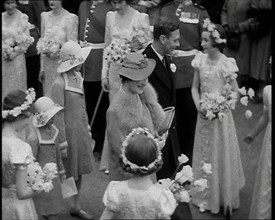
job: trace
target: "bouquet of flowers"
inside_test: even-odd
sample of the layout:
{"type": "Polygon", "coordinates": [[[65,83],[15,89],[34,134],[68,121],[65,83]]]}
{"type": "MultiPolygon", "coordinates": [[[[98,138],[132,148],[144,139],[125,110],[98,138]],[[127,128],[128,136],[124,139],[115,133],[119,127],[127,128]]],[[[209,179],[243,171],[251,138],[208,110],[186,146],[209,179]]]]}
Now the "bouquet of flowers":
{"type": "Polygon", "coordinates": [[[131,50],[129,41],[125,38],[123,38],[115,37],[112,41],[104,50],[103,56],[106,61],[111,62],[121,63],[124,58],[125,58],[126,54],[130,52],[131,50]]]}
{"type": "Polygon", "coordinates": [[[38,54],[45,54],[50,57],[51,55],[55,55],[59,57],[60,50],[62,46],[62,42],[58,40],[54,39],[50,39],[48,40],[44,38],[40,38],[37,43],[36,49],[37,47],[38,54]]]}
{"type": "Polygon", "coordinates": [[[33,162],[28,165],[27,168],[27,182],[30,187],[36,192],[39,193],[43,191],[45,192],[49,192],[53,187],[52,181],[56,176],[57,178],[57,167],[56,163],[46,163],[43,168],[40,166],[38,162],[33,162]]]}
{"type": "Polygon", "coordinates": [[[26,35],[18,35],[18,36],[5,39],[6,40],[2,40],[2,55],[5,60],[10,61],[13,59],[18,52],[22,52],[25,53],[29,46],[34,42],[34,38],[30,36],[26,35]]]}
{"type": "Polygon", "coordinates": [[[237,94],[233,92],[228,96],[227,97],[222,95],[218,92],[215,92],[211,93],[204,93],[203,99],[200,100],[200,107],[203,112],[208,119],[211,120],[218,117],[221,122],[223,118],[226,112],[227,112],[231,109],[234,109],[237,98],[237,94]]]}
{"type": "Polygon", "coordinates": [[[201,191],[205,190],[208,186],[207,185],[207,180],[202,178],[198,180],[194,181],[193,176],[192,167],[188,165],[182,166],[185,163],[189,160],[188,157],[183,154],[180,154],[182,155],[178,157],[178,166],[171,179],[170,178],[162,179],[157,182],[158,186],[171,191],[178,202],[184,202],[188,203],[191,199],[190,193],[191,187],[192,186],[196,189],[200,191],[201,191]]]}
{"type": "Polygon", "coordinates": [[[142,24],[139,24],[133,27],[133,37],[131,41],[130,42],[130,47],[132,52],[135,52],[140,50],[146,48],[147,45],[151,42],[152,42],[152,34],[149,27],[147,27],[142,24]]]}

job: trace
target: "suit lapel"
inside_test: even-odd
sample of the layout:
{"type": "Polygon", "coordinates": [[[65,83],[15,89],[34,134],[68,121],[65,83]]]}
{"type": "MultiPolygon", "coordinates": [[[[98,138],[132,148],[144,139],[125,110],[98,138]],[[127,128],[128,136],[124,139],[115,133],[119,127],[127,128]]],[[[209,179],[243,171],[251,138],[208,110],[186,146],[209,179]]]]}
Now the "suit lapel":
{"type": "Polygon", "coordinates": [[[155,60],[156,62],[156,66],[154,70],[155,75],[162,83],[162,84],[170,90],[172,90],[172,86],[171,88],[172,83],[171,74],[168,69],[170,65],[171,64],[167,62],[167,58],[166,61],[166,69],[162,62],[157,55],[153,50],[150,43],[144,53],[148,56],[146,57],[151,58],[155,60]]]}

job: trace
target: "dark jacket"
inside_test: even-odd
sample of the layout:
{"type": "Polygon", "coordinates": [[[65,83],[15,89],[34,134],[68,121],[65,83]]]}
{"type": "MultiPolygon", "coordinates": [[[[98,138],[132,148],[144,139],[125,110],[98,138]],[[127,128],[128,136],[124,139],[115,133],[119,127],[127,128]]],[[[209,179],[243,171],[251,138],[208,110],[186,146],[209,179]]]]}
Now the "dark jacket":
{"type": "MultiPolygon", "coordinates": [[[[175,78],[173,73],[170,68],[171,61],[169,57],[165,56],[166,68],[164,66],[162,62],[157,55],[153,50],[150,43],[146,48],[143,53],[149,58],[153,58],[156,62],[156,66],[153,72],[149,77],[149,81],[155,89],[158,95],[158,100],[160,104],[163,108],[176,105],[175,82],[175,78]]],[[[167,178],[171,177],[177,165],[177,157],[179,156],[180,152],[178,137],[176,129],[176,119],[175,117],[169,130],[169,134],[165,145],[162,150],[164,159],[164,164],[163,169],[159,171],[160,175],[157,174],[158,178],[162,178],[166,177],[167,178]]]]}

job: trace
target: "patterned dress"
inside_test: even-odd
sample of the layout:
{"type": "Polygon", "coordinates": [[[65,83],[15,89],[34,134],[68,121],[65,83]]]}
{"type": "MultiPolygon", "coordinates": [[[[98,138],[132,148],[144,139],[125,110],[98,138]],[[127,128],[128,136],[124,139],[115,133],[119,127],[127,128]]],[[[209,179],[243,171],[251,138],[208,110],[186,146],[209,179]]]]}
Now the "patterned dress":
{"type": "MultiPolygon", "coordinates": [[[[206,178],[208,181],[208,188],[204,191],[201,192],[194,190],[194,194],[192,200],[193,203],[203,209],[209,210],[213,213],[218,213],[222,205],[225,210],[227,206],[231,209],[229,210],[239,208],[240,204],[239,193],[240,189],[244,186],[245,180],[241,160],[239,146],[233,117],[230,110],[224,117],[222,121],[218,119],[206,120],[198,116],[195,134],[194,148],[192,166],[195,180],[202,178],[206,178]],[[206,174],[202,168],[205,163],[210,163],[212,166],[212,174],[206,174]]],[[[235,60],[232,58],[228,58],[223,54],[215,65],[207,63],[207,54],[198,53],[192,62],[192,66],[199,72],[201,98],[203,99],[205,93],[219,92],[220,93],[225,83],[224,77],[229,74],[237,72],[238,70],[235,60]]]]}
{"type": "MultiPolygon", "coordinates": [[[[63,44],[69,40],[78,41],[78,18],[75,14],[71,14],[66,9],[61,18],[57,20],[52,14],[52,12],[45,12],[41,13],[41,37],[44,37],[46,39],[51,39],[59,41],[63,44]]],[[[52,84],[59,74],[57,72],[59,57],[49,57],[45,55],[41,55],[41,70],[44,70],[45,74],[45,80],[43,84],[43,89],[44,95],[47,94],[52,84]]]]}
{"type": "Polygon", "coordinates": [[[271,212],[271,171],[272,167],[271,154],[272,156],[271,149],[271,129],[272,113],[271,109],[272,103],[271,90],[272,90],[271,86],[267,86],[264,88],[263,99],[264,103],[264,107],[267,112],[269,121],[266,128],[265,135],[263,140],[262,149],[258,166],[253,194],[251,207],[250,210],[249,219],[272,219],[271,212]]]}
{"type": "MultiPolygon", "coordinates": [[[[11,91],[15,89],[22,89],[24,92],[27,88],[27,83],[26,66],[25,55],[22,51],[17,57],[10,61],[6,61],[2,56],[2,99],[11,91]]],[[[29,35],[28,20],[28,16],[25,14],[17,10],[16,14],[13,20],[9,23],[7,17],[9,16],[6,12],[2,13],[2,41],[9,38],[14,38],[21,35],[29,35]]]]}
{"type": "Polygon", "coordinates": [[[2,135],[3,135],[2,140],[2,220],[36,220],[38,219],[35,208],[32,198],[18,200],[16,190],[16,171],[13,164],[25,164],[28,158],[33,158],[32,151],[30,145],[24,142],[13,135],[3,130],[2,135]]]}
{"type": "Polygon", "coordinates": [[[116,213],[114,219],[170,219],[170,217],[173,213],[176,207],[176,201],[172,193],[168,190],[164,190],[157,186],[153,185],[147,189],[136,188],[129,186],[128,181],[111,181],[108,186],[104,194],[103,201],[104,205],[109,209],[116,213]]]}

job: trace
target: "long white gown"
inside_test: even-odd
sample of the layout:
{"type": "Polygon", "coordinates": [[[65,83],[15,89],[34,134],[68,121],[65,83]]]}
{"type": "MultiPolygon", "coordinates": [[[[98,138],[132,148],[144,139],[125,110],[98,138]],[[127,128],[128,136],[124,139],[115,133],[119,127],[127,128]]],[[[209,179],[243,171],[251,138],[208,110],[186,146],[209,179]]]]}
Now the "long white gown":
{"type": "Polygon", "coordinates": [[[271,212],[272,208],[271,203],[271,197],[272,193],[271,188],[271,173],[272,167],[271,154],[272,156],[271,149],[271,130],[272,112],[271,108],[272,104],[272,96],[271,98],[272,91],[272,87],[267,85],[264,89],[263,94],[264,107],[267,111],[268,115],[268,119],[269,121],[266,128],[265,134],[262,145],[262,149],[259,161],[258,168],[256,176],[254,189],[253,192],[252,202],[249,215],[249,219],[272,219],[271,212]]]}

